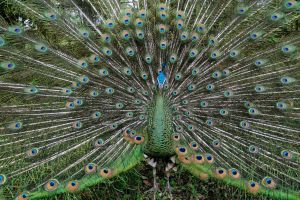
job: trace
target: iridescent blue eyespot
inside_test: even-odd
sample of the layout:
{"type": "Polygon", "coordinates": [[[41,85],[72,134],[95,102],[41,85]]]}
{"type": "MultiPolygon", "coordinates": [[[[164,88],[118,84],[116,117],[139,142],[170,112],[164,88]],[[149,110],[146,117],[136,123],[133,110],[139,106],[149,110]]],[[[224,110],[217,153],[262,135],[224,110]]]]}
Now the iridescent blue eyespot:
{"type": "Polygon", "coordinates": [[[259,113],[259,111],[255,108],[249,108],[248,113],[251,115],[258,115],[259,113]]]}
{"type": "Polygon", "coordinates": [[[208,119],[207,118],[206,123],[208,126],[213,126],[214,124],[214,123],[213,119],[208,119]]]}
{"type": "Polygon", "coordinates": [[[213,91],[215,87],[213,84],[208,84],[206,87],[207,90],[209,91],[213,91]]]}
{"type": "Polygon", "coordinates": [[[3,47],[5,44],[6,43],[3,37],[0,36],[0,47],[3,47]]]}
{"type": "Polygon", "coordinates": [[[288,105],[284,102],[277,102],[276,105],[277,109],[282,110],[284,110],[288,108],[288,105]]]}
{"type": "Polygon", "coordinates": [[[248,149],[250,153],[257,154],[259,151],[258,147],[253,145],[250,145],[248,149]]]}
{"type": "Polygon", "coordinates": [[[216,71],[212,73],[212,77],[216,79],[218,79],[222,77],[222,73],[220,71],[216,71]]]}
{"type": "Polygon", "coordinates": [[[255,91],[258,93],[265,92],[266,90],[266,88],[265,87],[261,85],[257,85],[256,87],[255,85],[255,91]]]}
{"type": "Polygon", "coordinates": [[[23,30],[20,26],[10,26],[12,27],[8,27],[8,31],[11,33],[16,34],[20,34],[24,31],[23,30]]]}
{"type": "Polygon", "coordinates": [[[89,78],[86,76],[80,76],[78,79],[80,83],[85,84],[87,84],[89,82],[89,78]]]}
{"type": "Polygon", "coordinates": [[[223,116],[224,116],[228,115],[229,111],[226,109],[220,109],[219,113],[223,116]]]}
{"type": "Polygon", "coordinates": [[[113,94],[114,93],[114,89],[110,87],[108,89],[107,87],[105,91],[106,93],[107,94],[113,94]]]}

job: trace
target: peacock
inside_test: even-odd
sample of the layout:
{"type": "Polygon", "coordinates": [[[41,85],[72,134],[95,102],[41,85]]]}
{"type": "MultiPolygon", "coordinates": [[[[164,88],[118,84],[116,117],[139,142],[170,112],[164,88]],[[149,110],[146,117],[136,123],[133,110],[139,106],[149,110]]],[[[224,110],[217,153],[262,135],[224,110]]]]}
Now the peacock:
{"type": "Polygon", "coordinates": [[[179,167],[185,169],[200,181],[210,178],[257,195],[266,195],[274,199],[300,199],[300,43],[299,21],[300,17],[300,1],[295,0],[79,0],[1,0],[0,35],[0,188],[6,199],[29,200],[51,198],[63,193],[77,193],[145,163],[153,170],[153,188],[149,190],[155,196],[162,189],[158,183],[157,164],[163,164],[167,182],[165,190],[169,199],[173,199],[170,177],[179,167]],[[5,12],[8,7],[14,11],[5,12]]]}

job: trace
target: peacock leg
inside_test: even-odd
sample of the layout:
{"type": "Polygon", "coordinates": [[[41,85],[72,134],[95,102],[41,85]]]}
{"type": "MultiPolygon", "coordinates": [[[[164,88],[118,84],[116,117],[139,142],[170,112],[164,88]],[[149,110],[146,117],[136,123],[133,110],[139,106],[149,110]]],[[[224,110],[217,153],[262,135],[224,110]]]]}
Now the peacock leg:
{"type": "Polygon", "coordinates": [[[165,169],[166,177],[167,181],[166,188],[164,193],[166,193],[167,191],[169,199],[172,200],[173,198],[172,192],[172,188],[170,183],[170,179],[171,171],[172,170],[176,171],[177,169],[174,162],[173,161],[171,157],[172,163],[168,163],[165,169]]]}
{"type": "Polygon", "coordinates": [[[153,196],[154,194],[153,199],[155,200],[156,198],[156,193],[160,191],[159,188],[159,186],[157,182],[156,169],[157,163],[154,159],[153,157],[151,160],[150,158],[147,162],[153,169],[153,186],[150,190],[146,191],[146,193],[149,192],[153,192],[153,196]]]}

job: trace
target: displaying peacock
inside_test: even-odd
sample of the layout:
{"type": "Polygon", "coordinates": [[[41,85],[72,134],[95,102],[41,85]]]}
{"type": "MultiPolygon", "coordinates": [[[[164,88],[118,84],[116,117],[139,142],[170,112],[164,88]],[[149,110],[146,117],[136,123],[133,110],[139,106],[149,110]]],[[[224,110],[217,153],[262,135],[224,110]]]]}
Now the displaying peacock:
{"type": "Polygon", "coordinates": [[[4,8],[9,5],[20,19],[1,14],[0,25],[0,190],[9,199],[27,200],[47,198],[63,193],[78,192],[135,167],[143,160],[153,168],[153,195],[161,189],[157,182],[157,163],[164,162],[168,195],[172,199],[170,176],[180,165],[201,180],[211,178],[252,193],[265,194],[275,199],[300,199],[300,53],[300,32],[297,26],[300,18],[300,1],[291,0],[138,0],[125,2],[116,0],[7,0],[0,3],[4,8]]]}

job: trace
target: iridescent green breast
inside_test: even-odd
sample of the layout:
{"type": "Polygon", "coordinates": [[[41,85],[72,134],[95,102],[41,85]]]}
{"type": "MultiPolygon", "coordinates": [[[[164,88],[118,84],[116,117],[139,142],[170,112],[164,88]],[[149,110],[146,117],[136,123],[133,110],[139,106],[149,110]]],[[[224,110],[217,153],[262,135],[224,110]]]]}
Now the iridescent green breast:
{"type": "Polygon", "coordinates": [[[173,133],[172,120],[172,112],[169,106],[168,101],[162,94],[158,94],[152,103],[149,108],[148,115],[148,124],[146,129],[145,138],[144,153],[150,156],[155,157],[169,157],[175,154],[172,137],[173,133]]]}

